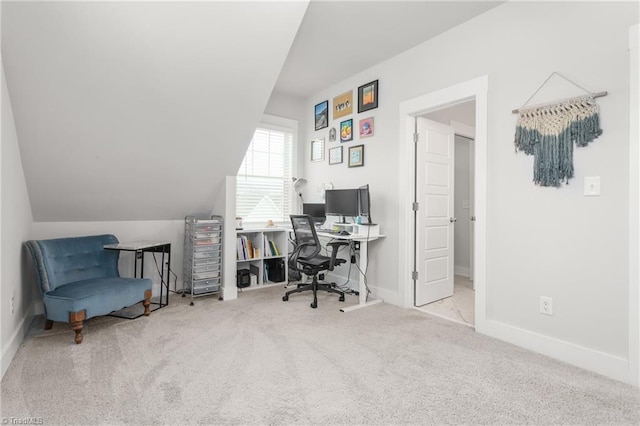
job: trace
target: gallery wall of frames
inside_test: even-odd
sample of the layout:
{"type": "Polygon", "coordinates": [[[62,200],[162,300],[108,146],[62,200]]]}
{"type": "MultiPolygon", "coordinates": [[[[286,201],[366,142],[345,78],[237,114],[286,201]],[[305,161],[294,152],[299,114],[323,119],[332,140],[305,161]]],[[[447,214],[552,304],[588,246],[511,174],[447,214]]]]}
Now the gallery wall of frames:
{"type": "Polygon", "coordinates": [[[346,164],[350,167],[363,167],[365,163],[365,142],[369,143],[375,140],[374,115],[370,111],[378,108],[378,79],[357,87],[355,95],[357,99],[357,113],[354,113],[354,91],[350,90],[333,97],[332,101],[324,100],[314,106],[314,118],[316,136],[311,142],[311,161],[315,162],[328,160],[329,165],[337,165],[346,164]]]}

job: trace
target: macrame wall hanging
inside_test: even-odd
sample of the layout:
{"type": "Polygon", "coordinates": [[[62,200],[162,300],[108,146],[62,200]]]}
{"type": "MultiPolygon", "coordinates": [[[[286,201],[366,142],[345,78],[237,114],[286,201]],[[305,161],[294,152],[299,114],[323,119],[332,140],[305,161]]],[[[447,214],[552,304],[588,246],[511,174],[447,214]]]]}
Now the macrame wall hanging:
{"type": "Polygon", "coordinates": [[[573,162],[573,143],[582,148],[602,134],[599,124],[599,108],[595,101],[597,97],[605,96],[607,92],[592,93],[554,71],[525,103],[521,108],[511,111],[518,114],[515,136],[515,143],[516,151],[523,151],[526,155],[534,155],[534,172],[533,180],[536,185],[559,187],[573,177],[574,173],[573,162]],[[528,107],[524,107],[547,82],[554,74],[563,78],[588,93],[584,96],[567,99],[547,104],[528,107]]]}

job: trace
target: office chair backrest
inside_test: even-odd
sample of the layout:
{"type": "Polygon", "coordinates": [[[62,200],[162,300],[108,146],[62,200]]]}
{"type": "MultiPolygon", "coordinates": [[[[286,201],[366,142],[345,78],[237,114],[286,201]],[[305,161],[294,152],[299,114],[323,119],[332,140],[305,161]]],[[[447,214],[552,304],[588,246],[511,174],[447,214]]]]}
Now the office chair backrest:
{"type": "Polygon", "coordinates": [[[314,257],[320,253],[321,247],[315,228],[312,217],[309,215],[291,215],[290,217],[296,241],[296,246],[305,243],[306,244],[300,251],[297,257],[301,259],[306,259],[314,257]]]}

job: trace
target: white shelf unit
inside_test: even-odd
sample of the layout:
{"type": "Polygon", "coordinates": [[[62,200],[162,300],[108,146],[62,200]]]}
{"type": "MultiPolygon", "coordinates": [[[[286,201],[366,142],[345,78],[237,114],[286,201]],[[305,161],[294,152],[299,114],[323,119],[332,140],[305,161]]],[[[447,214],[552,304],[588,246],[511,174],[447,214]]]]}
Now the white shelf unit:
{"type": "Polygon", "coordinates": [[[185,223],[184,264],[183,297],[190,293],[191,299],[190,305],[193,305],[193,298],[212,294],[219,293],[221,288],[222,264],[222,231],[223,219],[219,216],[213,216],[209,219],[198,219],[191,216],[186,216],[185,223]]]}
{"type": "Polygon", "coordinates": [[[245,269],[249,270],[251,274],[256,276],[255,282],[248,287],[241,288],[242,291],[250,290],[277,285],[287,284],[288,278],[288,268],[287,264],[288,252],[288,230],[283,228],[260,228],[256,229],[248,229],[236,230],[236,258],[237,270],[245,269]],[[272,265],[281,262],[282,272],[275,281],[271,278],[276,274],[272,265]],[[272,254],[269,242],[274,244],[279,254],[272,254]],[[250,242],[250,246],[253,250],[249,253],[249,245],[245,242],[250,242]],[[270,268],[272,276],[268,277],[270,268]],[[241,239],[244,239],[245,244],[243,246],[241,239]],[[256,247],[259,251],[255,251],[256,247]]]}

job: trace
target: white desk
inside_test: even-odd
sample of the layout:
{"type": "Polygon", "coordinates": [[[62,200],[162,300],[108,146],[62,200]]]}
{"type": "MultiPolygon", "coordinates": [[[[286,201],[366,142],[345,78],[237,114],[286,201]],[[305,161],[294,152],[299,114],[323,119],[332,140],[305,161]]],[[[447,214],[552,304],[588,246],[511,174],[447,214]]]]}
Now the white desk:
{"type": "Polygon", "coordinates": [[[360,242],[360,248],[359,281],[359,304],[340,309],[341,312],[348,312],[365,307],[374,305],[382,302],[382,300],[377,299],[375,300],[367,301],[367,288],[365,282],[365,277],[364,273],[367,271],[368,263],[368,243],[384,237],[386,235],[378,235],[374,237],[361,236],[357,235],[341,235],[327,232],[317,231],[317,236],[325,238],[331,238],[337,240],[360,242]]]}

